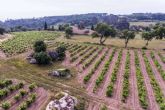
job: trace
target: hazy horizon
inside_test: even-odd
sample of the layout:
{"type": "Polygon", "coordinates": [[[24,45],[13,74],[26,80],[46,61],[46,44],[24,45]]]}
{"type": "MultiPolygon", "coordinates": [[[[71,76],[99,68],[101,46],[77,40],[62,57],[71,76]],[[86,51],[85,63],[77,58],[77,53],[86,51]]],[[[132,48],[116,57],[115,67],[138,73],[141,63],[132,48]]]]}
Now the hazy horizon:
{"type": "Polygon", "coordinates": [[[161,0],[122,0],[124,1],[118,0],[92,0],[88,1],[82,0],[11,0],[7,0],[3,1],[1,0],[0,15],[0,20],[3,21],[9,19],[15,19],[39,17],[50,16],[69,15],[77,14],[94,13],[102,13],[121,14],[141,13],[165,13],[165,6],[164,8],[165,1],[161,0]]]}

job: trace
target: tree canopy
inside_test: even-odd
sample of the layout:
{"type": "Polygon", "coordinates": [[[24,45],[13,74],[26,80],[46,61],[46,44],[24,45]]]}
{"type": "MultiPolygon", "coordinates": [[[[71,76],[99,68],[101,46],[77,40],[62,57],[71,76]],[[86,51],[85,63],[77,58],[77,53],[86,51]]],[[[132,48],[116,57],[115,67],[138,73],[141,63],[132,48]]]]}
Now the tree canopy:
{"type": "Polygon", "coordinates": [[[41,40],[37,41],[36,41],[34,45],[34,51],[37,52],[43,52],[41,51],[45,52],[47,47],[46,48],[46,43],[45,45],[44,41],[39,41],[41,40]]]}
{"type": "Polygon", "coordinates": [[[69,38],[73,35],[73,31],[72,27],[68,27],[65,29],[65,35],[66,33],[65,37],[67,38],[69,38]]]}
{"type": "Polygon", "coordinates": [[[128,43],[130,39],[134,39],[135,37],[135,33],[133,31],[125,30],[121,33],[121,34],[120,38],[123,39],[125,39],[125,48],[126,48],[128,43]]]}
{"type": "Polygon", "coordinates": [[[152,40],[154,37],[152,32],[143,32],[142,35],[142,39],[146,40],[147,41],[145,46],[147,47],[148,46],[148,42],[152,40]]]}
{"type": "Polygon", "coordinates": [[[157,26],[159,27],[155,28],[154,33],[156,39],[161,39],[165,38],[165,27],[161,26],[157,26]]]}
{"type": "Polygon", "coordinates": [[[92,36],[95,37],[100,37],[100,44],[104,44],[104,42],[105,42],[107,38],[111,36],[111,37],[115,37],[116,33],[116,30],[110,26],[104,23],[99,23],[99,25],[98,23],[95,29],[95,30],[98,34],[98,36],[92,36]]]}

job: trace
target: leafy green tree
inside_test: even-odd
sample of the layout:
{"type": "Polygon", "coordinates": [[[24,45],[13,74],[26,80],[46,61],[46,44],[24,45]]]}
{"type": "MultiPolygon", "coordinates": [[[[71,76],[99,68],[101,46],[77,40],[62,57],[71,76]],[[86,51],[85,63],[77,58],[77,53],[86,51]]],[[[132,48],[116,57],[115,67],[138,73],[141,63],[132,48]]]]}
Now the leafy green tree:
{"type": "Polygon", "coordinates": [[[61,24],[58,26],[58,30],[61,31],[65,31],[65,29],[69,27],[69,24],[61,24]]]}
{"type": "Polygon", "coordinates": [[[147,48],[149,41],[151,41],[154,37],[152,33],[153,32],[143,32],[142,35],[142,39],[146,40],[145,48],[146,46],[147,48]]]}
{"type": "Polygon", "coordinates": [[[97,24],[97,25],[95,29],[95,30],[98,34],[97,35],[95,34],[96,35],[91,37],[100,37],[100,44],[103,45],[106,40],[109,36],[114,37],[115,37],[116,33],[115,29],[114,29],[110,26],[104,23],[101,23],[97,24]]]}
{"type": "Polygon", "coordinates": [[[35,52],[34,57],[36,60],[38,64],[43,64],[41,65],[49,64],[51,60],[51,59],[47,54],[46,52],[38,52],[40,53],[36,53],[35,52]]]}
{"type": "Polygon", "coordinates": [[[34,51],[37,52],[43,52],[41,51],[45,52],[47,47],[46,48],[46,43],[45,45],[44,41],[38,40],[40,41],[36,41],[34,45],[34,51]]]}
{"type": "Polygon", "coordinates": [[[130,39],[134,39],[135,37],[135,33],[132,31],[124,30],[121,35],[120,37],[121,39],[125,39],[125,48],[127,48],[128,43],[130,39]]]}
{"type": "Polygon", "coordinates": [[[165,38],[165,27],[161,26],[157,26],[159,27],[155,28],[154,33],[155,38],[157,39],[161,39],[165,38]]]}
{"type": "Polygon", "coordinates": [[[65,37],[67,38],[69,38],[73,35],[73,31],[72,27],[68,27],[65,29],[65,35],[66,33],[65,37]]]}

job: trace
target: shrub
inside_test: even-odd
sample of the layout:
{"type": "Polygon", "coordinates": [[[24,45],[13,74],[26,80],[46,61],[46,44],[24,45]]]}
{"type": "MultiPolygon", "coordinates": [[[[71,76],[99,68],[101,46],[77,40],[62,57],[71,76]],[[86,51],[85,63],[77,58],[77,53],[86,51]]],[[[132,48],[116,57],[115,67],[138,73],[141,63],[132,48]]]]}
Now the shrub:
{"type": "Polygon", "coordinates": [[[42,41],[38,40],[40,41],[36,41],[34,45],[34,51],[37,52],[43,52],[41,51],[45,52],[46,50],[46,43],[45,45],[44,41],[42,41]]]}
{"type": "Polygon", "coordinates": [[[37,84],[33,83],[29,85],[29,90],[32,91],[35,89],[36,85],[37,84]]]}
{"type": "Polygon", "coordinates": [[[26,95],[27,93],[27,91],[23,89],[21,89],[20,92],[20,94],[22,97],[26,95]]]}
{"type": "Polygon", "coordinates": [[[46,52],[38,52],[40,53],[36,53],[35,52],[34,57],[36,60],[38,64],[49,64],[51,60],[51,59],[47,54],[46,52]]]}
{"type": "Polygon", "coordinates": [[[8,86],[12,84],[12,80],[1,80],[0,83],[0,88],[3,88],[8,86]]]}
{"type": "Polygon", "coordinates": [[[8,102],[3,102],[2,104],[2,108],[6,110],[10,108],[11,104],[8,102]]]}
{"type": "Polygon", "coordinates": [[[58,54],[58,60],[61,60],[59,61],[64,60],[65,56],[66,47],[64,45],[60,45],[62,46],[57,47],[56,51],[58,54]]]}
{"type": "Polygon", "coordinates": [[[28,108],[36,99],[36,94],[32,93],[34,94],[31,94],[29,98],[25,101],[28,108]]]}
{"type": "Polygon", "coordinates": [[[10,85],[8,89],[11,91],[9,92],[12,92],[17,89],[16,88],[16,87],[12,85],[11,86],[10,85]]]}
{"type": "Polygon", "coordinates": [[[16,94],[14,97],[15,100],[18,101],[20,100],[20,94],[16,94]]]}
{"type": "Polygon", "coordinates": [[[21,81],[18,85],[19,88],[23,88],[24,85],[21,81]]]}
{"type": "Polygon", "coordinates": [[[17,110],[26,110],[27,108],[27,104],[26,103],[22,103],[17,110]]]}
{"type": "Polygon", "coordinates": [[[147,47],[143,46],[145,47],[142,47],[143,50],[147,50],[147,47]]]}
{"type": "Polygon", "coordinates": [[[108,110],[107,106],[105,105],[104,104],[101,108],[101,110],[108,110]]]}

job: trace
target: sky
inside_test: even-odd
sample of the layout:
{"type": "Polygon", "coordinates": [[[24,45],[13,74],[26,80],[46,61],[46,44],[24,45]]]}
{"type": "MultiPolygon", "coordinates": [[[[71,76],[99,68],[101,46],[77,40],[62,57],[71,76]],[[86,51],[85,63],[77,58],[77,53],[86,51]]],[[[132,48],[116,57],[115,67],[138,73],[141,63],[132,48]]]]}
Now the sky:
{"type": "Polygon", "coordinates": [[[165,0],[0,0],[0,20],[5,21],[3,20],[12,19],[30,18],[37,17],[49,16],[64,15],[78,14],[91,13],[101,13],[122,14],[128,14],[141,12],[145,13],[146,12],[158,13],[157,12],[165,13],[165,0]]]}

